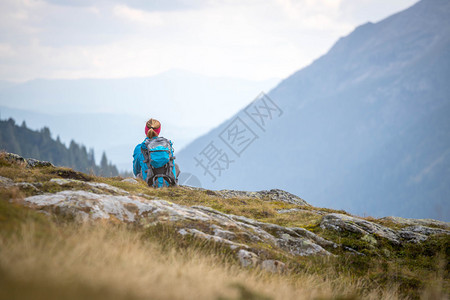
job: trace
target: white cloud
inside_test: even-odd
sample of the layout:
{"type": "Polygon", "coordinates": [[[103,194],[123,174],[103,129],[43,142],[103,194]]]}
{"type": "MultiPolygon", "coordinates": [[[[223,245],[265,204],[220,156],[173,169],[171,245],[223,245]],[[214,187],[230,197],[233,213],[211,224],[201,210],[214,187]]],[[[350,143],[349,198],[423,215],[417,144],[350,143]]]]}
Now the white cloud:
{"type": "Polygon", "coordinates": [[[154,25],[158,26],[163,24],[163,20],[161,14],[148,12],[142,10],[131,8],[125,5],[124,4],[114,5],[113,9],[114,15],[118,17],[129,21],[141,23],[147,25],[154,25]]]}
{"type": "Polygon", "coordinates": [[[3,44],[0,44],[0,57],[2,57],[4,59],[10,58],[14,56],[15,53],[13,47],[10,45],[5,43],[1,43],[3,44]]]}
{"type": "Polygon", "coordinates": [[[80,6],[59,5],[60,1],[47,2],[26,0],[20,1],[4,0],[0,5],[0,79],[13,80],[24,80],[36,78],[123,77],[152,75],[173,68],[184,69],[209,75],[261,79],[273,77],[284,77],[308,64],[326,51],[341,36],[345,35],[362,22],[356,17],[351,18],[356,12],[377,18],[388,15],[408,4],[412,4],[414,0],[390,1],[397,3],[396,10],[389,9],[384,0],[351,1],[347,0],[319,0],[217,1],[197,1],[194,6],[177,6],[184,1],[174,1],[160,8],[137,1],[86,1],[80,6]],[[382,2],[383,6],[372,15],[364,8],[382,2]]]}

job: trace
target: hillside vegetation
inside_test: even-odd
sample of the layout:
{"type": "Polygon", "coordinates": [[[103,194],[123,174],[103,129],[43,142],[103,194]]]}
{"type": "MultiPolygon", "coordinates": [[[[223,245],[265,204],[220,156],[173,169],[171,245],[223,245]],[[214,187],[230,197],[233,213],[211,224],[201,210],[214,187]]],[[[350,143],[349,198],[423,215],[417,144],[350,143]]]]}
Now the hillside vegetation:
{"type": "Polygon", "coordinates": [[[278,190],[256,192],[216,191],[185,187],[154,189],[147,187],[145,183],[130,178],[93,176],[7,153],[0,153],[0,299],[274,299],[448,299],[450,287],[449,283],[450,233],[448,223],[432,220],[419,220],[390,217],[379,219],[352,216],[343,211],[313,207],[297,196],[278,190]]]}
{"type": "Polygon", "coordinates": [[[0,150],[16,153],[25,157],[31,157],[42,160],[49,161],[58,166],[63,166],[72,168],[78,171],[104,176],[117,176],[119,173],[115,165],[110,163],[105,153],[103,153],[100,164],[96,166],[95,159],[94,149],[87,150],[85,146],[79,144],[72,140],[68,148],[61,142],[58,136],[55,141],[51,136],[50,128],[45,127],[38,131],[28,129],[24,121],[20,127],[11,118],[7,120],[0,120],[0,150]]]}

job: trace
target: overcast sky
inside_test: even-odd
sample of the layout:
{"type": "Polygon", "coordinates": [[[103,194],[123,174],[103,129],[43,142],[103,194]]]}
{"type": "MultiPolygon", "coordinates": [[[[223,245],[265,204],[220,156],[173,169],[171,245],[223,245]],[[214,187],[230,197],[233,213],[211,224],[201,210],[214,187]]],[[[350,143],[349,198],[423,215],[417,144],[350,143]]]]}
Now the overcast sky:
{"type": "Polygon", "coordinates": [[[284,78],[325,53],[338,38],[351,32],[356,26],[369,21],[375,22],[414,4],[417,0],[221,0],[162,0],[158,1],[144,0],[0,0],[0,80],[23,81],[38,78],[115,78],[153,75],[171,69],[182,69],[211,76],[237,77],[251,79],[284,78]]]}

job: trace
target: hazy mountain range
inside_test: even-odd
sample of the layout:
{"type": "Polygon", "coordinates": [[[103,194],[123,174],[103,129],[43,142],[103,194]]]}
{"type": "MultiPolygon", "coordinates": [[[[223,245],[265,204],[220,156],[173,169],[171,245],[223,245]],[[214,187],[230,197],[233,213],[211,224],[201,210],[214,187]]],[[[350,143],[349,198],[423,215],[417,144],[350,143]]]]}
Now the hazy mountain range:
{"type": "Polygon", "coordinates": [[[445,0],[422,0],[410,8],[375,24],[368,23],[358,27],[349,35],[338,40],[328,53],[284,80],[270,92],[265,100],[256,101],[216,128],[193,142],[178,155],[182,170],[196,176],[204,187],[252,190],[280,188],[299,195],[314,205],[345,209],[353,213],[377,216],[389,215],[450,220],[450,2],[445,0]]]}
{"type": "Polygon", "coordinates": [[[173,70],[157,75],[144,78],[57,80],[38,79],[22,83],[0,82],[0,118],[5,119],[12,117],[20,124],[24,119],[30,128],[38,129],[48,126],[56,139],[57,134],[66,145],[73,139],[94,148],[98,158],[104,150],[115,165],[121,170],[131,171],[131,154],[135,145],[143,140],[145,122],[151,117],[161,120],[163,127],[162,134],[171,138],[178,150],[211,128],[218,125],[243,107],[260,92],[272,88],[279,80],[252,81],[235,78],[208,77],[180,70],[173,70]]]}

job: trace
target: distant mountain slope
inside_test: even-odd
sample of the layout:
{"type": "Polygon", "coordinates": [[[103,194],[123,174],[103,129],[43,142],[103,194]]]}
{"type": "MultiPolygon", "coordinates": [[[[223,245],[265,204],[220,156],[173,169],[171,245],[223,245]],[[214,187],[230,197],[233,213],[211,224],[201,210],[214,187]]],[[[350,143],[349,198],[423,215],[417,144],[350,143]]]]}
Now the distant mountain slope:
{"type": "Polygon", "coordinates": [[[204,186],[211,188],[258,189],[281,188],[300,195],[312,204],[346,209],[354,213],[379,216],[391,214],[412,217],[431,217],[450,220],[450,117],[450,2],[443,0],[422,0],[412,7],[375,24],[368,23],[357,28],[348,36],[339,40],[327,54],[283,81],[267,95],[283,110],[281,116],[268,120],[264,131],[243,111],[236,115],[254,131],[258,137],[240,156],[229,154],[233,161],[214,183],[196,159],[211,141],[217,140],[218,145],[228,149],[219,136],[234,123],[232,119],[192,143],[178,156],[184,169],[198,177],[204,186]]]}

